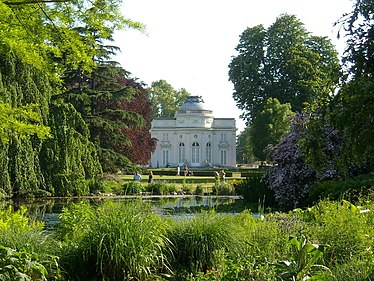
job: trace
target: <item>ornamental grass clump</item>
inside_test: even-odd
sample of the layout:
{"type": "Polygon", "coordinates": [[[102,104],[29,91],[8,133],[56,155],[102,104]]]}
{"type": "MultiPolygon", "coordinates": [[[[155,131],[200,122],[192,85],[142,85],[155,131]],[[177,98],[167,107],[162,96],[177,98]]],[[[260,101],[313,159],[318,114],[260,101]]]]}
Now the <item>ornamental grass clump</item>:
{"type": "Polygon", "coordinates": [[[65,256],[63,257],[70,280],[153,280],[157,274],[168,270],[168,264],[166,258],[166,252],[169,247],[168,241],[165,235],[168,226],[159,216],[151,212],[148,206],[139,202],[125,204],[120,202],[107,202],[96,208],[88,205],[66,209],[61,217],[61,224],[64,229],[65,256]],[[75,219],[72,224],[70,218],[78,217],[83,209],[87,209],[83,215],[84,219],[75,219]]]}
{"type": "Polygon", "coordinates": [[[187,270],[194,272],[213,270],[217,268],[216,257],[218,252],[223,252],[228,255],[235,255],[239,253],[243,246],[229,215],[218,215],[213,212],[205,212],[188,219],[183,219],[175,223],[168,236],[173,246],[173,265],[175,269],[180,271],[187,270]]]}

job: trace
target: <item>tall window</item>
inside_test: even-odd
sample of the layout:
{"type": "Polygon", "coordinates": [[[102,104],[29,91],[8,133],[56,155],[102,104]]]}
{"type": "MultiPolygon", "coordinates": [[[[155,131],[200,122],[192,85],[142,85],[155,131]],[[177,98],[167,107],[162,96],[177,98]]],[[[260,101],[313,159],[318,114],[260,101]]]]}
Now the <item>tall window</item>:
{"type": "Polygon", "coordinates": [[[185,160],[185,147],[184,143],[180,143],[179,145],[178,156],[178,161],[179,163],[183,163],[185,160]]]}
{"type": "Polygon", "coordinates": [[[221,165],[226,165],[227,163],[227,151],[226,149],[222,149],[221,151],[220,149],[220,155],[221,165]]]}
{"type": "Polygon", "coordinates": [[[192,145],[192,163],[196,164],[200,162],[199,155],[199,144],[196,142],[195,141],[192,145]]]}
{"type": "Polygon", "coordinates": [[[221,133],[221,141],[226,141],[227,140],[226,133],[221,133]]]}
{"type": "Polygon", "coordinates": [[[163,133],[163,141],[168,141],[169,140],[168,137],[168,133],[163,133]]]}
{"type": "Polygon", "coordinates": [[[162,153],[162,160],[163,158],[162,163],[165,167],[169,162],[169,150],[163,150],[162,153]]]}
{"type": "Polygon", "coordinates": [[[207,163],[212,163],[212,149],[211,144],[209,141],[206,145],[206,160],[209,162],[207,163]]]}

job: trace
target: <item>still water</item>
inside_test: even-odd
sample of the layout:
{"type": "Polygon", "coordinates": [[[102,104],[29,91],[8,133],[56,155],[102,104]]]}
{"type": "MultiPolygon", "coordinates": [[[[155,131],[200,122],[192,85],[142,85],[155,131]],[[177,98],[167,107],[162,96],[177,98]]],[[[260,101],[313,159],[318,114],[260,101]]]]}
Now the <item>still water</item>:
{"type": "Polygon", "coordinates": [[[42,220],[46,223],[46,229],[51,229],[59,223],[59,215],[65,207],[68,207],[69,205],[79,203],[83,201],[93,205],[99,205],[105,201],[112,201],[125,203],[140,200],[150,205],[152,210],[159,215],[168,215],[177,217],[186,216],[190,216],[195,212],[203,210],[216,210],[217,212],[232,213],[237,213],[247,208],[240,197],[236,196],[150,196],[143,196],[141,197],[95,197],[73,198],[58,198],[13,200],[0,202],[0,207],[5,207],[11,204],[16,210],[22,206],[26,207],[30,215],[42,220]]]}

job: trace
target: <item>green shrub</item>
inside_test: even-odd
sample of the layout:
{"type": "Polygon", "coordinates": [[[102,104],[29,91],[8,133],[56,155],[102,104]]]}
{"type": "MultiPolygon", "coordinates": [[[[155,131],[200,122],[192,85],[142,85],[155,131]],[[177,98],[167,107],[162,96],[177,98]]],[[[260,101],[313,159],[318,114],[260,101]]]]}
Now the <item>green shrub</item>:
{"type": "Polygon", "coordinates": [[[96,194],[100,192],[104,192],[104,184],[103,180],[93,179],[88,181],[89,191],[90,189],[90,194],[96,194]]]}
{"type": "Polygon", "coordinates": [[[166,186],[168,186],[168,193],[171,194],[175,194],[177,192],[177,188],[175,184],[174,183],[170,183],[166,186]]]}
{"type": "Polygon", "coordinates": [[[251,176],[253,177],[248,177],[244,180],[239,181],[235,181],[234,184],[235,190],[237,194],[243,196],[244,200],[250,203],[257,203],[265,199],[264,205],[268,207],[269,206],[275,206],[274,192],[270,189],[268,185],[262,176],[251,176]]]}
{"type": "MultiPolygon", "coordinates": [[[[155,181],[156,182],[149,183],[146,188],[146,191],[149,192],[154,195],[166,195],[170,193],[168,184],[167,184],[163,182],[155,181]]],[[[175,188],[175,185],[174,186],[175,188]]]]}
{"type": "Polygon", "coordinates": [[[334,200],[345,199],[352,202],[357,202],[358,199],[367,196],[372,196],[372,200],[374,197],[374,172],[369,174],[363,175],[348,179],[336,180],[332,180],[319,182],[313,185],[310,190],[308,196],[308,202],[313,205],[322,199],[327,199],[334,200]]]}
{"type": "Polygon", "coordinates": [[[194,193],[196,195],[204,195],[204,187],[200,184],[196,186],[194,193]]]}
{"type": "Polygon", "coordinates": [[[131,182],[126,182],[122,185],[123,189],[123,194],[126,195],[134,195],[139,194],[145,191],[145,187],[144,186],[141,182],[137,181],[129,181],[131,182]]]}
{"type": "Polygon", "coordinates": [[[193,193],[192,188],[191,186],[187,184],[185,179],[183,179],[182,184],[182,192],[185,194],[191,194],[193,193]]]}
{"type": "Polygon", "coordinates": [[[235,193],[235,189],[233,185],[229,182],[227,181],[223,181],[225,182],[221,182],[218,184],[214,185],[214,186],[212,190],[213,194],[224,195],[234,195],[235,193]]]}

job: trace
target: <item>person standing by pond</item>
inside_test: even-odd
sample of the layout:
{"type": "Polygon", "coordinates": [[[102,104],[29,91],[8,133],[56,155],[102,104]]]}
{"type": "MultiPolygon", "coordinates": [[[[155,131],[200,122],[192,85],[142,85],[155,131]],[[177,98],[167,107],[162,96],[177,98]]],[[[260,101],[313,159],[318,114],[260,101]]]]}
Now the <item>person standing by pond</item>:
{"type": "Polygon", "coordinates": [[[133,178],[135,182],[136,181],[141,181],[142,178],[140,174],[136,171],[136,172],[133,178]]]}
{"type": "Polygon", "coordinates": [[[216,171],[214,171],[214,173],[215,181],[218,182],[219,180],[219,173],[216,171]]]}
{"type": "Polygon", "coordinates": [[[216,171],[214,171],[215,183],[215,188],[217,188],[220,182],[220,174],[216,171]]]}
{"type": "Polygon", "coordinates": [[[152,183],[153,181],[153,172],[151,171],[149,171],[148,176],[148,183],[152,183]]]}
{"type": "Polygon", "coordinates": [[[221,169],[219,175],[220,173],[220,181],[223,182],[225,181],[225,177],[226,173],[225,173],[224,169],[221,169]]]}

